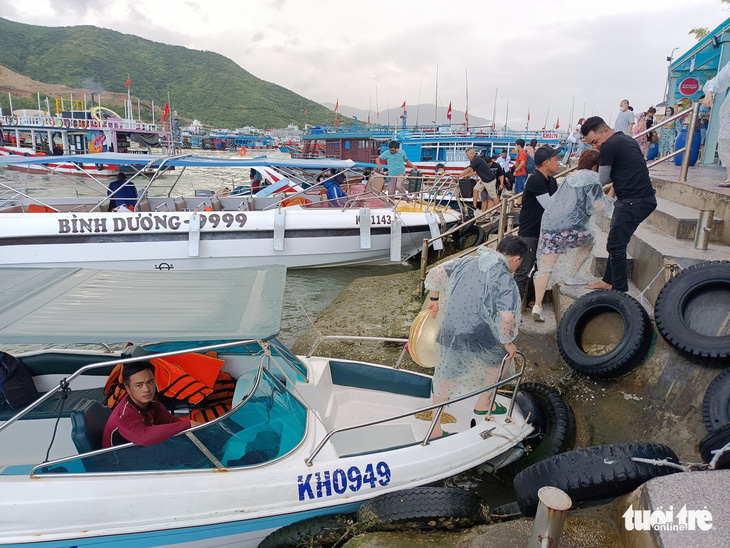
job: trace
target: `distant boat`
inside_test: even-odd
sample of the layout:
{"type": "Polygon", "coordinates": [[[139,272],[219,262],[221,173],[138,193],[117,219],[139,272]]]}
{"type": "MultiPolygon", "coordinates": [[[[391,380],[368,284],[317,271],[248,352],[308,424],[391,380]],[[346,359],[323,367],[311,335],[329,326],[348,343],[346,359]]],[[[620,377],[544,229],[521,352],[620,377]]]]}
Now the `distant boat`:
{"type": "Polygon", "coordinates": [[[437,164],[444,164],[447,173],[452,175],[462,171],[470,164],[465,155],[467,148],[474,148],[479,152],[490,155],[500,154],[503,149],[507,149],[512,157],[516,156],[515,141],[521,137],[527,144],[532,139],[537,139],[539,145],[557,146],[562,138],[556,131],[496,131],[491,128],[473,128],[467,129],[448,126],[436,126],[412,128],[399,128],[390,126],[350,126],[328,127],[316,126],[302,137],[302,155],[305,157],[316,150],[322,150],[324,157],[343,159],[350,159],[360,162],[374,162],[377,157],[388,148],[388,142],[396,140],[411,162],[427,175],[433,175],[437,164]]]}
{"type": "MultiPolygon", "coordinates": [[[[111,152],[133,153],[130,147],[132,141],[169,150],[172,142],[169,131],[152,124],[134,120],[120,118],[115,112],[103,107],[94,107],[88,110],[72,110],[60,112],[52,117],[41,111],[33,111],[30,115],[2,117],[1,131],[5,145],[0,146],[0,156],[49,157],[90,153],[111,152]]],[[[41,164],[29,163],[16,163],[7,165],[10,169],[38,174],[59,174],[79,176],[110,177],[116,176],[119,170],[117,164],[85,163],[60,159],[41,164]]]]}

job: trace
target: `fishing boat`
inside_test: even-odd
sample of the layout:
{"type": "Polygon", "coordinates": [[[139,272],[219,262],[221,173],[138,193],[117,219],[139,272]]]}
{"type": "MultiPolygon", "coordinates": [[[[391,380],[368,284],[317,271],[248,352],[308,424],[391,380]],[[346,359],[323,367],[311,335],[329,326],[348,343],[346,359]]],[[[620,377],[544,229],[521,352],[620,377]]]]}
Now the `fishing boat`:
{"type": "MultiPolygon", "coordinates": [[[[321,160],[218,159],[192,156],[129,155],[118,153],[64,156],[60,160],[94,164],[143,165],[126,183],[140,185],[133,205],[110,212],[106,185],[98,180],[95,195],[72,194],[66,197],[37,196],[0,182],[0,187],[8,190],[0,204],[0,266],[26,267],[81,266],[85,267],[142,270],[198,269],[281,264],[291,267],[331,266],[406,260],[421,251],[423,240],[440,234],[461,219],[459,212],[428,199],[398,200],[364,191],[364,185],[350,185],[348,196],[328,201],[322,186],[302,186],[294,180],[293,169],[316,171],[333,168],[342,173],[354,168],[353,161],[321,160]],[[231,167],[255,169],[265,174],[273,184],[254,194],[217,195],[214,189],[203,189],[179,197],[171,194],[187,167],[231,167]],[[154,168],[159,172],[171,167],[178,169],[176,180],[170,184],[161,184],[159,177],[144,178],[144,171],[154,168]]],[[[20,162],[34,165],[54,161],[46,157],[28,158],[0,157],[0,166],[20,162]]]]}
{"type": "Polygon", "coordinates": [[[536,138],[539,145],[559,146],[561,135],[555,131],[497,131],[491,127],[461,128],[442,126],[409,127],[404,124],[401,128],[390,126],[342,126],[338,127],[316,126],[302,137],[301,157],[316,157],[320,149],[324,149],[324,155],[329,158],[348,159],[363,162],[373,162],[380,154],[388,149],[388,142],[396,140],[411,162],[426,175],[433,175],[438,164],[444,164],[447,174],[456,175],[470,165],[465,153],[467,149],[472,148],[489,155],[497,155],[505,148],[512,157],[516,157],[515,140],[522,138],[527,143],[536,138]]]}
{"type": "MultiPolygon", "coordinates": [[[[273,530],[309,517],[355,511],[361,503],[378,495],[437,482],[486,462],[495,469],[512,462],[523,454],[522,442],[534,429],[516,399],[501,392],[494,397],[510,411],[472,425],[473,407],[480,392],[498,389],[496,384],[436,406],[431,401],[429,376],[376,364],[313,356],[295,356],[275,338],[279,330],[286,268],[271,267],[171,273],[98,271],[79,269],[0,269],[0,339],[2,343],[86,344],[86,348],[52,348],[15,354],[28,369],[41,396],[21,410],[0,406],[0,545],[51,548],[119,546],[254,547],[273,530]],[[115,364],[216,351],[216,365],[236,382],[230,412],[148,448],[130,443],[101,450],[100,438],[110,410],[102,405],[104,383],[115,364]],[[428,439],[444,409],[453,417],[448,438],[428,439]],[[104,351],[102,345],[129,342],[141,343],[152,339],[166,343],[135,344],[122,351],[104,351]],[[415,415],[433,410],[430,421],[415,415]],[[98,342],[100,351],[87,349],[98,342]]],[[[501,382],[519,384],[520,372],[501,382]]]]}
{"type": "Polygon", "coordinates": [[[4,145],[0,146],[0,156],[20,156],[30,158],[49,156],[54,160],[44,163],[11,163],[8,168],[35,174],[58,174],[78,176],[116,177],[119,171],[118,165],[107,163],[90,163],[61,159],[61,156],[112,151],[126,153],[131,152],[131,142],[139,142],[144,148],[139,151],[149,150],[154,146],[171,152],[172,142],[169,131],[157,125],[131,119],[122,118],[112,110],[99,106],[86,110],[81,101],[75,101],[77,109],[58,110],[54,116],[40,110],[16,111],[19,115],[1,117],[4,145]]]}

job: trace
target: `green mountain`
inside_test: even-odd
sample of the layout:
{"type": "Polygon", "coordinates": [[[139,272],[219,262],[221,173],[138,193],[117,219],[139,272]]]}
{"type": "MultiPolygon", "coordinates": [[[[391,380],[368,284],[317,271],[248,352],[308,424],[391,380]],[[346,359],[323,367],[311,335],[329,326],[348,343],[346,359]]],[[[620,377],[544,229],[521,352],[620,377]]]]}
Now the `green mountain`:
{"type": "MultiPolygon", "coordinates": [[[[125,82],[129,74],[132,94],[143,100],[154,100],[156,107],[164,105],[169,91],[173,108],[184,118],[196,118],[215,127],[239,127],[250,125],[261,128],[280,128],[292,123],[304,126],[304,110],[308,109],[307,120],[310,124],[334,123],[334,113],[321,105],[280,86],[257,78],[226,57],[213,52],[196,50],[154,42],[134,36],[92,26],[50,27],[27,25],[0,18],[0,64],[34,80],[76,88],[101,88],[105,91],[126,93],[125,82]]],[[[348,126],[352,121],[341,116],[340,123],[348,126]]]]}

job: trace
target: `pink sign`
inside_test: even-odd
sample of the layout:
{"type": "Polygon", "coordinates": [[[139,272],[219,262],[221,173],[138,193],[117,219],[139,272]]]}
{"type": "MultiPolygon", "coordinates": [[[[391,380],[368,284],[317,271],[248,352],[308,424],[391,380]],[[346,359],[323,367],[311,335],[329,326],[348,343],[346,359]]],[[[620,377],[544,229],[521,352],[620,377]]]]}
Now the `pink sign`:
{"type": "Polygon", "coordinates": [[[679,85],[679,90],[682,95],[686,96],[690,96],[694,94],[699,90],[700,86],[699,82],[695,77],[690,77],[681,81],[679,85]]]}

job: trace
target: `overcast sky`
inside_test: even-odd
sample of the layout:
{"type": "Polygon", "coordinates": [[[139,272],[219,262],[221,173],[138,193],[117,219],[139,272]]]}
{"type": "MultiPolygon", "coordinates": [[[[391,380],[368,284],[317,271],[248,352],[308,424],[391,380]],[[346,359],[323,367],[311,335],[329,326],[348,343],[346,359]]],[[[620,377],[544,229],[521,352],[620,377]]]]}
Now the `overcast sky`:
{"type": "Polygon", "coordinates": [[[468,78],[469,112],[491,120],[495,102],[495,90],[499,88],[496,109],[497,126],[504,124],[509,96],[509,126],[523,128],[530,108],[532,129],[543,127],[549,110],[548,127],[552,127],[559,116],[562,130],[566,127],[575,96],[575,119],[585,113],[615,118],[620,99],[628,98],[638,111],[663,100],[667,69],[666,58],[676,46],[680,55],[696,42],[687,32],[694,27],[716,27],[730,14],[719,0],[526,0],[519,2],[476,0],[351,1],[347,0],[204,0],[191,1],[149,0],[0,0],[0,15],[13,21],[46,26],[94,25],[164,43],[218,52],[258,77],[283,86],[317,102],[336,102],[364,109],[381,110],[403,104],[434,103],[437,65],[439,105],[463,110],[466,105],[466,74],[468,78]]]}

